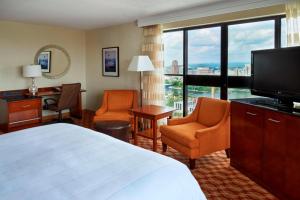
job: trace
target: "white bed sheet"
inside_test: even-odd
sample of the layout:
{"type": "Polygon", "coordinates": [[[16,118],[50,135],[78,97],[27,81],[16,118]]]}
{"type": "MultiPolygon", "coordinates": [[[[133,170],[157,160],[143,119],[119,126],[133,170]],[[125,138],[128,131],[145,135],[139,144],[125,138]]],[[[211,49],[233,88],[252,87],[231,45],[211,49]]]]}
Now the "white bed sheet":
{"type": "Polygon", "coordinates": [[[7,200],[127,200],[199,200],[206,199],[197,182],[185,165],[173,159],[126,143],[97,132],[74,125],[64,124],[54,124],[20,131],[0,136],[0,200],[7,200]]]}

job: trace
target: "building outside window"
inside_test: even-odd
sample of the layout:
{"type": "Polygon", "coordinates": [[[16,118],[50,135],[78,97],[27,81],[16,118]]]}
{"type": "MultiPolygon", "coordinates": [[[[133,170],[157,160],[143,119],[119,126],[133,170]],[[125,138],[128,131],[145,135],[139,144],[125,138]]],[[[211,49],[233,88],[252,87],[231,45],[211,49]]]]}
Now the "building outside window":
{"type": "Polygon", "coordinates": [[[220,63],[221,41],[221,27],[213,27],[211,28],[207,28],[192,30],[188,31],[188,75],[220,75],[220,63]]]}
{"type": "Polygon", "coordinates": [[[273,49],[275,46],[274,42],[275,32],[275,20],[266,20],[268,21],[263,21],[231,25],[228,26],[228,76],[251,76],[251,51],[255,50],[268,49],[273,49]]]}

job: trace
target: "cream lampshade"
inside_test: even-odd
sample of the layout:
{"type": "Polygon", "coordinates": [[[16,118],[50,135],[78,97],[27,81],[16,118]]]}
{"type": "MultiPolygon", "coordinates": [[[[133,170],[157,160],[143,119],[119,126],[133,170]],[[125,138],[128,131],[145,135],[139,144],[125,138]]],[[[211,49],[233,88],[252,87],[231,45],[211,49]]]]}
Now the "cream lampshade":
{"type": "Polygon", "coordinates": [[[131,61],[129,65],[128,71],[135,71],[139,72],[148,71],[153,71],[155,70],[153,65],[149,57],[147,56],[140,55],[138,56],[134,56],[131,61]]]}
{"type": "Polygon", "coordinates": [[[140,72],[140,102],[142,106],[142,93],[143,87],[142,80],[143,72],[146,71],[154,71],[155,69],[149,57],[147,56],[141,55],[137,55],[139,56],[134,56],[131,61],[129,65],[128,71],[133,71],[140,72]]]}
{"type": "Polygon", "coordinates": [[[30,88],[29,87],[29,92],[32,93],[33,96],[35,96],[38,91],[38,88],[36,84],[35,79],[36,77],[40,77],[42,76],[41,67],[40,65],[26,65],[28,66],[23,66],[23,77],[30,78],[32,78],[32,84],[30,88]]]}

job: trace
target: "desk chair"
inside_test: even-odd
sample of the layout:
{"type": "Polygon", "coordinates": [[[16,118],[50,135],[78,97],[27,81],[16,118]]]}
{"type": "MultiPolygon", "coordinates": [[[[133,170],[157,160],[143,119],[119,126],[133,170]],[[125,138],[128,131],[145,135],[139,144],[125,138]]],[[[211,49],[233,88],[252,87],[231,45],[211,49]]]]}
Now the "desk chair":
{"type": "Polygon", "coordinates": [[[52,110],[50,111],[55,111],[59,113],[58,117],[58,121],[61,122],[63,121],[62,112],[63,110],[72,108],[76,106],[77,104],[78,98],[77,98],[80,93],[81,85],[80,83],[76,83],[72,84],[64,84],[63,83],[60,97],[58,100],[51,98],[45,99],[44,101],[45,105],[45,109],[52,110]],[[52,101],[52,103],[48,103],[51,101],[52,101]]]}

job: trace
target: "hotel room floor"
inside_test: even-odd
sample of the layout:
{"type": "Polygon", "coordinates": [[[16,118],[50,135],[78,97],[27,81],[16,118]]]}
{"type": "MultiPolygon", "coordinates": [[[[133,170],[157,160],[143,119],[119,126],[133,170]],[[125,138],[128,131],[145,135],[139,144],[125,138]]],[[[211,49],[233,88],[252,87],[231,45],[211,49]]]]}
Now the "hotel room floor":
{"type": "MultiPolygon", "coordinates": [[[[242,174],[237,170],[230,166],[230,160],[226,156],[224,151],[220,151],[201,158],[196,160],[196,169],[192,170],[192,173],[200,185],[208,200],[277,200],[277,198],[242,174]]],[[[92,123],[93,113],[89,112],[84,112],[83,119],[81,120],[75,120],[75,124],[88,128],[92,128],[92,123]]],[[[168,148],[168,150],[165,155],[169,156],[186,164],[188,164],[188,159],[182,155],[172,148],[168,148]]],[[[138,145],[143,148],[151,150],[152,148],[152,141],[146,138],[138,137],[138,145]]],[[[162,147],[161,142],[158,142],[158,153],[162,153],[162,147]]]]}

